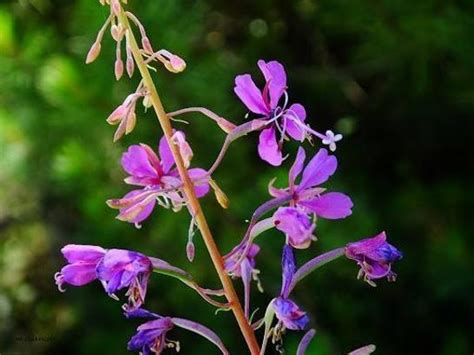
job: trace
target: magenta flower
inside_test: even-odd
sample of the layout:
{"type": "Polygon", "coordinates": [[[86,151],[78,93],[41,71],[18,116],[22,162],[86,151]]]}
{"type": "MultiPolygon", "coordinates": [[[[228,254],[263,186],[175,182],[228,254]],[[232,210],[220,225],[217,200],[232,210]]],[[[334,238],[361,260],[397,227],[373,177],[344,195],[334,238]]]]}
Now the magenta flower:
{"type": "Polygon", "coordinates": [[[269,190],[270,194],[277,198],[289,197],[291,207],[283,207],[278,209],[273,216],[276,228],[285,233],[288,243],[292,246],[300,249],[308,247],[314,238],[313,234],[315,226],[308,215],[329,219],[335,219],[344,218],[350,215],[353,204],[350,198],[344,194],[337,192],[325,193],[325,189],[318,186],[323,183],[337,170],[337,158],[328,154],[327,149],[320,149],[316,154],[304,168],[305,152],[300,146],[294,163],[289,172],[289,187],[284,189],[278,189],[270,185],[269,190]],[[302,177],[298,185],[295,181],[302,172],[302,177]]]}
{"type": "MultiPolygon", "coordinates": [[[[108,205],[113,208],[118,208],[120,212],[117,219],[137,224],[148,218],[157,203],[167,208],[171,207],[176,211],[187,203],[181,189],[182,185],[169,145],[163,136],[159,144],[159,157],[147,144],[132,145],[122,157],[122,167],[129,175],[125,180],[127,184],[143,187],[140,189],[132,190],[121,199],[107,200],[108,205]]],[[[196,197],[202,197],[209,192],[209,177],[205,169],[191,168],[188,173],[195,186],[196,197]]],[[[189,167],[193,153],[182,132],[176,131],[173,137],[175,143],[179,148],[186,167],[189,167]]]]}
{"type": "Polygon", "coordinates": [[[280,207],[273,216],[275,227],[286,234],[287,238],[287,243],[295,248],[302,249],[309,247],[311,241],[315,239],[313,232],[316,226],[311,220],[306,213],[302,212],[300,209],[293,207],[280,207]]]}
{"type": "Polygon", "coordinates": [[[346,257],[356,261],[361,268],[358,277],[363,277],[365,281],[371,285],[375,285],[373,280],[385,277],[390,281],[395,281],[396,277],[395,273],[391,271],[391,265],[395,262],[401,260],[403,256],[399,250],[390,244],[386,242],[386,236],[385,232],[381,232],[381,233],[373,237],[368,238],[352,243],[347,244],[345,251],[346,257]]]}
{"type": "Polygon", "coordinates": [[[323,143],[329,145],[332,151],[336,149],[335,143],[343,138],[340,134],[334,135],[332,131],[327,131],[325,135],[319,133],[313,130],[305,123],[306,115],[305,107],[298,103],[288,106],[287,81],[286,73],[282,64],[276,61],[266,62],[260,59],[257,63],[264,76],[266,82],[262,91],[258,88],[249,74],[238,75],[235,79],[235,84],[234,91],[240,99],[250,111],[258,115],[260,119],[268,120],[267,128],[263,129],[259,137],[258,151],[261,158],[272,165],[277,166],[281,165],[283,160],[282,147],[284,140],[288,136],[298,141],[303,141],[309,135],[314,135],[321,139],[323,143]]]}
{"type": "Polygon", "coordinates": [[[203,325],[186,319],[171,317],[164,317],[143,309],[139,309],[125,313],[126,318],[133,318],[137,317],[144,318],[150,318],[153,319],[141,325],[137,328],[137,332],[130,340],[128,344],[128,350],[133,351],[139,351],[142,355],[147,355],[151,353],[161,354],[164,349],[169,348],[175,348],[178,353],[180,349],[180,345],[178,341],[174,341],[167,339],[167,333],[172,330],[175,326],[197,333],[216,345],[223,354],[229,354],[219,337],[212,331],[203,325]]]}
{"type": "Polygon", "coordinates": [[[64,284],[69,284],[75,286],[82,286],[91,282],[97,279],[102,283],[106,292],[111,296],[116,298],[115,293],[122,289],[127,288],[128,304],[124,307],[127,309],[135,309],[141,306],[144,302],[146,294],[148,281],[153,268],[152,260],[139,252],[117,249],[113,249],[107,250],[100,247],[87,245],[66,245],[61,251],[69,264],[63,267],[60,272],[55,274],[56,283],[60,291],[64,292],[64,284]]]}

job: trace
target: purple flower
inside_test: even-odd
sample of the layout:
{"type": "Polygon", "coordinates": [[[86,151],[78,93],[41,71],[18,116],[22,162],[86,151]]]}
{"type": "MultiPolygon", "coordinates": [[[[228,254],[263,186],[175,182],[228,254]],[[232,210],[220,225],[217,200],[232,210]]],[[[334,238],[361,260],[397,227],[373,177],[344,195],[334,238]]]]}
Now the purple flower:
{"type": "Polygon", "coordinates": [[[311,214],[315,217],[320,217],[328,219],[335,219],[344,218],[350,215],[353,204],[350,198],[344,194],[337,192],[325,193],[326,189],[318,186],[327,181],[337,168],[337,158],[328,154],[327,149],[320,149],[305,167],[305,151],[300,146],[294,163],[289,172],[289,187],[284,189],[277,189],[270,184],[269,189],[270,194],[277,198],[291,197],[290,203],[292,207],[283,207],[278,209],[273,216],[275,227],[286,234],[289,245],[300,249],[307,248],[314,238],[313,234],[315,227],[309,216],[311,214]],[[301,173],[303,176],[297,185],[296,180],[301,173]]]}
{"type": "Polygon", "coordinates": [[[292,207],[280,207],[273,216],[275,227],[286,234],[287,238],[287,243],[295,248],[302,249],[309,247],[311,241],[315,239],[313,232],[316,226],[310,219],[307,214],[296,208],[292,207]]]}
{"type": "Polygon", "coordinates": [[[168,332],[176,326],[197,333],[216,345],[223,354],[229,354],[219,337],[212,331],[206,327],[198,323],[186,319],[171,317],[164,317],[143,309],[136,309],[136,310],[124,313],[127,318],[133,318],[137,317],[146,318],[152,318],[152,320],[144,323],[137,328],[137,332],[130,340],[128,344],[128,350],[135,351],[140,351],[141,354],[146,355],[151,353],[160,354],[166,348],[175,348],[177,352],[181,349],[178,341],[172,341],[166,338],[168,332]]]}
{"type": "Polygon", "coordinates": [[[241,253],[245,252],[245,245],[238,246],[224,257],[224,263],[226,271],[232,276],[241,278],[244,286],[244,297],[245,313],[248,318],[250,306],[250,284],[252,279],[256,280],[261,290],[258,277],[259,270],[255,269],[256,263],[255,259],[261,248],[256,244],[252,243],[249,248],[244,258],[241,253]]]}
{"type": "Polygon", "coordinates": [[[356,261],[361,268],[358,277],[363,277],[365,281],[371,285],[375,285],[372,280],[386,277],[390,281],[395,281],[396,277],[395,273],[391,271],[391,264],[403,258],[402,253],[392,245],[386,242],[386,236],[385,232],[381,232],[381,233],[373,237],[368,238],[352,243],[347,244],[345,251],[346,257],[356,261]]]}
{"type": "Polygon", "coordinates": [[[125,308],[128,309],[135,309],[141,306],[144,302],[146,294],[148,281],[153,268],[152,261],[144,255],[136,252],[118,249],[113,249],[107,250],[96,246],[82,245],[66,245],[61,251],[69,264],[63,267],[60,272],[55,274],[56,283],[60,291],[64,291],[63,284],[69,284],[75,286],[81,286],[97,279],[102,283],[107,293],[111,296],[115,298],[115,292],[128,287],[127,294],[129,301],[125,308]]]}
{"type": "MultiPolygon", "coordinates": [[[[120,199],[106,201],[110,207],[120,209],[118,219],[132,223],[138,224],[149,217],[157,202],[165,207],[172,207],[174,211],[179,209],[186,204],[186,200],[181,190],[182,184],[169,145],[163,136],[159,144],[159,157],[147,144],[134,145],[130,146],[127,152],[123,154],[121,162],[124,170],[130,175],[125,179],[126,183],[142,187],[141,189],[132,190],[120,199]]],[[[209,177],[205,170],[198,168],[188,169],[188,173],[195,186],[196,197],[202,197],[209,192],[209,177]]],[[[174,143],[178,146],[186,167],[189,167],[193,153],[182,132],[176,131],[173,136],[174,143]]]]}
{"type": "Polygon", "coordinates": [[[318,186],[327,181],[331,175],[333,175],[337,167],[337,160],[335,156],[329,155],[327,149],[320,149],[304,168],[305,154],[304,149],[300,147],[297,154],[295,161],[289,172],[289,187],[285,189],[278,189],[270,186],[269,191],[272,196],[276,197],[291,196],[291,203],[296,207],[308,213],[312,213],[317,216],[328,219],[338,219],[347,217],[352,213],[351,209],[353,204],[350,198],[344,194],[337,192],[333,192],[325,193],[326,189],[318,186]],[[296,184],[296,180],[302,172],[302,177],[299,184],[296,184]]]}
{"type": "Polygon", "coordinates": [[[258,151],[261,158],[272,165],[277,166],[281,165],[283,158],[281,149],[284,141],[287,136],[299,141],[303,141],[309,133],[318,137],[334,151],[336,148],[335,143],[343,138],[340,134],[336,135],[331,131],[327,131],[325,135],[318,133],[305,124],[306,114],[305,108],[299,103],[288,106],[287,81],[285,70],[281,63],[274,61],[266,62],[260,59],[257,64],[265,78],[265,85],[262,91],[258,88],[249,74],[238,75],[235,79],[235,84],[234,91],[240,99],[250,111],[258,115],[260,119],[268,120],[267,128],[263,129],[259,137],[258,151]],[[277,139],[277,132],[279,136],[277,139]]]}
{"type": "Polygon", "coordinates": [[[278,297],[272,300],[272,306],[279,321],[281,321],[285,328],[293,330],[301,330],[305,329],[309,322],[309,318],[306,313],[300,309],[296,303],[289,299],[281,297],[278,297]]]}
{"type": "Polygon", "coordinates": [[[76,286],[82,286],[91,282],[97,279],[96,269],[98,264],[102,259],[106,252],[106,250],[98,246],[84,245],[67,245],[60,250],[69,264],[63,267],[60,272],[55,274],[55,280],[59,290],[63,293],[65,291],[63,287],[64,283],[76,286]]]}

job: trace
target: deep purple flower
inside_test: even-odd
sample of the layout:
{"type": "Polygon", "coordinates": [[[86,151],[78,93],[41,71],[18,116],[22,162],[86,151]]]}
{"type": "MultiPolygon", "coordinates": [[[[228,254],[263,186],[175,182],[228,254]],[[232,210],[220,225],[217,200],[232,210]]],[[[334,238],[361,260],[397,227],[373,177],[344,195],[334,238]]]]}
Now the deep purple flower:
{"type": "Polygon", "coordinates": [[[315,239],[313,233],[316,226],[311,220],[306,213],[295,207],[280,207],[273,216],[275,227],[286,234],[287,238],[287,243],[295,248],[302,249],[309,247],[311,241],[315,239]]]}
{"type": "Polygon", "coordinates": [[[309,318],[306,313],[300,309],[296,303],[289,299],[281,297],[273,299],[272,306],[279,321],[281,321],[285,328],[293,330],[301,330],[305,329],[309,322],[309,318]]]}
{"type": "Polygon", "coordinates": [[[285,244],[283,248],[282,255],[282,285],[280,295],[281,297],[285,298],[289,297],[290,289],[291,284],[296,270],[296,263],[294,254],[293,249],[290,245],[285,244]]]}
{"type": "Polygon", "coordinates": [[[176,326],[197,333],[216,345],[223,354],[229,354],[219,337],[212,331],[203,325],[186,319],[171,317],[164,317],[143,309],[138,309],[125,313],[126,318],[133,318],[137,317],[144,318],[150,318],[153,319],[141,325],[137,328],[137,332],[130,340],[128,344],[128,350],[135,351],[140,351],[141,354],[146,355],[153,353],[160,355],[165,348],[175,348],[178,353],[180,349],[179,342],[167,339],[167,333],[176,326]]]}
{"type": "Polygon", "coordinates": [[[144,302],[146,294],[148,281],[153,268],[152,261],[147,257],[140,253],[132,251],[117,249],[113,249],[107,250],[96,246],[82,245],[66,245],[61,251],[69,264],[63,267],[60,272],[55,274],[55,279],[60,291],[64,291],[63,284],[69,284],[75,286],[82,286],[96,279],[100,281],[109,295],[115,298],[115,292],[128,287],[127,294],[129,301],[125,308],[128,309],[135,309],[141,306],[144,302]]]}
{"type": "Polygon", "coordinates": [[[396,248],[387,242],[385,232],[381,232],[381,233],[373,237],[368,238],[352,243],[347,244],[345,251],[346,257],[356,261],[361,268],[359,273],[359,277],[363,277],[365,281],[372,285],[375,285],[372,280],[386,277],[390,281],[395,281],[396,277],[395,273],[391,271],[391,264],[403,258],[402,253],[396,248]]]}
{"type": "Polygon", "coordinates": [[[299,103],[288,106],[287,81],[286,73],[282,64],[276,61],[265,62],[264,60],[259,60],[257,64],[264,76],[266,82],[262,91],[258,88],[249,74],[238,75],[235,79],[235,83],[234,92],[251,112],[257,114],[260,118],[268,121],[267,128],[263,129],[259,137],[258,151],[261,158],[274,166],[279,166],[283,160],[283,155],[281,149],[284,141],[287,136],[299,141],[303,141],[309,134],[319,137],[325,144],[329,145],[332,151],[336,149],[335,143],[343,138],[340,134],[336,135],[331,131],[327,131],[325,135],[319,133],[313,130],[305,123],[306,115],[305,108],[299,103]],[[279,136],[277,139],[277,131],[279,136]]]}
{"type": "MultiPolygon", "coordinates": [[[[169,146],[165,137],[162,137],[159,144],[159,157],[147,144],[134,145],[130,146],[127,152],[123,154],[121,162],[124,170],[130,175],[125,179],[126,183],[142,187],[141,189],[132,190],[121,199],[107,201],[110,207],[120,209],[118,219],[132,223],[138,224],[149,217],[157,202],[165,207],[171,207],[175,210],[179,210],[187,202],[181,190],[182,184],[169,146]]],[[[210,191],[208,173],[203,169],[197,168],[190,168],[188,173],[195,186],[196,197],[202,197],[210,191]]],[[[189,167],[193,153],[182,132],[176,131],[173,136],[174,143],[178,146],[186,167],[189,167]]]]}

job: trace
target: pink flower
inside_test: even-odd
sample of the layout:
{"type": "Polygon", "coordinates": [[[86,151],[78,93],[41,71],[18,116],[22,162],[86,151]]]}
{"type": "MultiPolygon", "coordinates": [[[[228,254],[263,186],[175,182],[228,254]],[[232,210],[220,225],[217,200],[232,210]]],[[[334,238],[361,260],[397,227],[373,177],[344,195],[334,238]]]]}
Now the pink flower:
{"type": "MultiPolygon", "coordinates": [[[[182,184],[169,146],[164,136],[162,137],[159,144],[159,156],[154,152],[152,148],[145,144],[135,145],[130,146],[127,152],[122,155],[122,166],[129,175],[125,180],[126,184],[140,186],[141,189],[132,190],[120,199],[106,201],[111,208],[118,208],[120,212],[117,218],[124,221],[137,224],[148,218],[157,203],[165,207],[171,207],[176,211],[186,204],[186,200],[181,190],[182,184]]],[[[195,186],[196,197],[202,197],[209,192],[209,178],[205,169],[191,168],[188,173],[195,186]]],[[[192,156],[192,151],[185,139],[184,133],[176,131],[173,138],[179,149],[184,160],[185,166],[189,167],[192,156]]]]}
{"type": "Polygon", "coordinates": [[[288,136],[298,141],[302,141],[306,138],[308,134],[316,136],[322,140],[324,144],[329,145],[332,151],[336,149],[335,143],[343,138],[340,134],[336,135],[331,131],[327,131],[325,135],[313,130],[305,123],[306,115],[305,108],[299,103],[288,105],[287,82],[287,78],[283,65],[276,61],[265,62],[264,60],[259,60],[257,64],[264,76],[266,82],[262,91],[258,88],[249,74],[238,75],[235,79],[235,83],[234,92],[246,106],[250,111],[260,116],[259,118],[267,120],[267,128],[263,129],[259,137],[258,151],[261,158],[272,165],[277,166],[281,165],[283,159],[282,148],[283,142],[288,136]]]}

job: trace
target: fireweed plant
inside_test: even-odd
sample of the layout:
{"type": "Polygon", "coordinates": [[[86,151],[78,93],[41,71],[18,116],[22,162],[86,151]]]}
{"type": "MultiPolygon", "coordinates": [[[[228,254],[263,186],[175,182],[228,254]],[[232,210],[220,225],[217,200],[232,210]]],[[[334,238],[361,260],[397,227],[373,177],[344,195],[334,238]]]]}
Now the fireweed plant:
{"type": "MultiPolygon", "coordinates": [[[[374,287],[377,279],[395,280],[392,264],[402,258],[401,252],[388,243],[385,232],[340,247],[317,256],[299,267],[296,262],[295,251],[307,248],[314,242],[318,219],[341,219],[351,215],[353,204],[348,195],[327,190],[326,184],[337,168],[337,159],[332,153],[343,136],[328,130],[323,134],[310,127],[306,120],[306,110],[300,103],[290,103],[285,70],[280,62],[259,60],[257,64],[264,78],[264,84],[260,89],[249,74],[238,75],[235,79],[234,92],[250,113],[252,119],[237,125],[205,108],[193,107],[167,113],[163,107],[150,73],[161,66],[174,73],[182,72],[187,65],[183,59],[165,49],[155,50],[138,18],[124,8],[126,0],[100,0],[100,4],[111,10],[87,56],[86,63],[91,63],[100,55],[102,38],[108,29],[116,45],[115,76],[118,81],[125,72],[132,78],[137,67],[141,80],[137,88],[107,118],[108,124],[117,125],[114,141],[133,131],[137,120],[137,105],[140,101],[145,108],[153,108],[164,134],[156,147],[142,143],[130,146],[122,156],[121,164],[127,175],[124,182],[134,187],[124,197],[106,201],[110,207],[118,210],[118,219],[139,226],[160,206],[176,212],[186,210],[190,223],[185,253],[191,262],[194,257],[193,236],[197,227],[204,240],[223,289],[212,290],[199,286],[190,274],[166,261],[134,251],[87,245],[67,245],[60,250],[68,263],[54,276],[59,290],[64,291],[67,285],[82,286],[97,280],[103,285],[106,294],[117,301],[123,289],[127,299],[122,308],[125,318],[145,318],[128,344],[128,349],[145,354],[160,353],[169,348],[180,349],[179,341],[170,340],[168,333],[177,327],[196,333],[210,341],[224,354],[230,354],[216,333],[205,326],[191,320],[157,314],[145,309],[148,283],[154,273],[174,277],[197,292],[202,298],[220,310],[232,311],[251,354],[264,354],[270,340],[280,350],[285,331],[305,331],[296,353],[302,355],[317,331],[309,329],[310,317],[291,297],[299,281],[321,266],[342,256],[356,262],[359,268],[358,277],[374,287]],[[241,240],[228,254],[222,256],[215,243],[198,199],[212,191],[223,209],[227,207],[227,198],[212,177],[232,142],[254,131],[259,134],[258,153],[261,159],[273,166],[280,166],[285,159],[282,143],[293,140],[301,144],[306,140],[319,140],[323,146],[319,149],[300,147],[288,174],[288,186],[283,188],[274,188],[274,180],[269,183],[269,200],[257,207],[241,240]],[[281,261],[282,271],[281,292],[270,301],[262,318],[256,320],[256,311],[252,312],[250,302],[252,279],[261,288],[258,278],[257,260],[261,245],[257,244],[257,237],[274,227],[284,235],[281,261]],[[198,112],[214,121],[226,135],[223,145],[213,165],[208,169],[192,167],[193,152],[183,131],[173,129],[171,122],[178,116],[190,112],[198,112]],[[242,307],[232,282],[237,277],[242,280],[244,290],[242,307]],[[258,342],[255,332],[262,327],[263,331],[262,341],[258,342]],[[133,30],[141,37],[138,43],[133,30]]],[[[370,354],[376,346],[368,345],[349,353],[354,355],[370,354]]]]}

